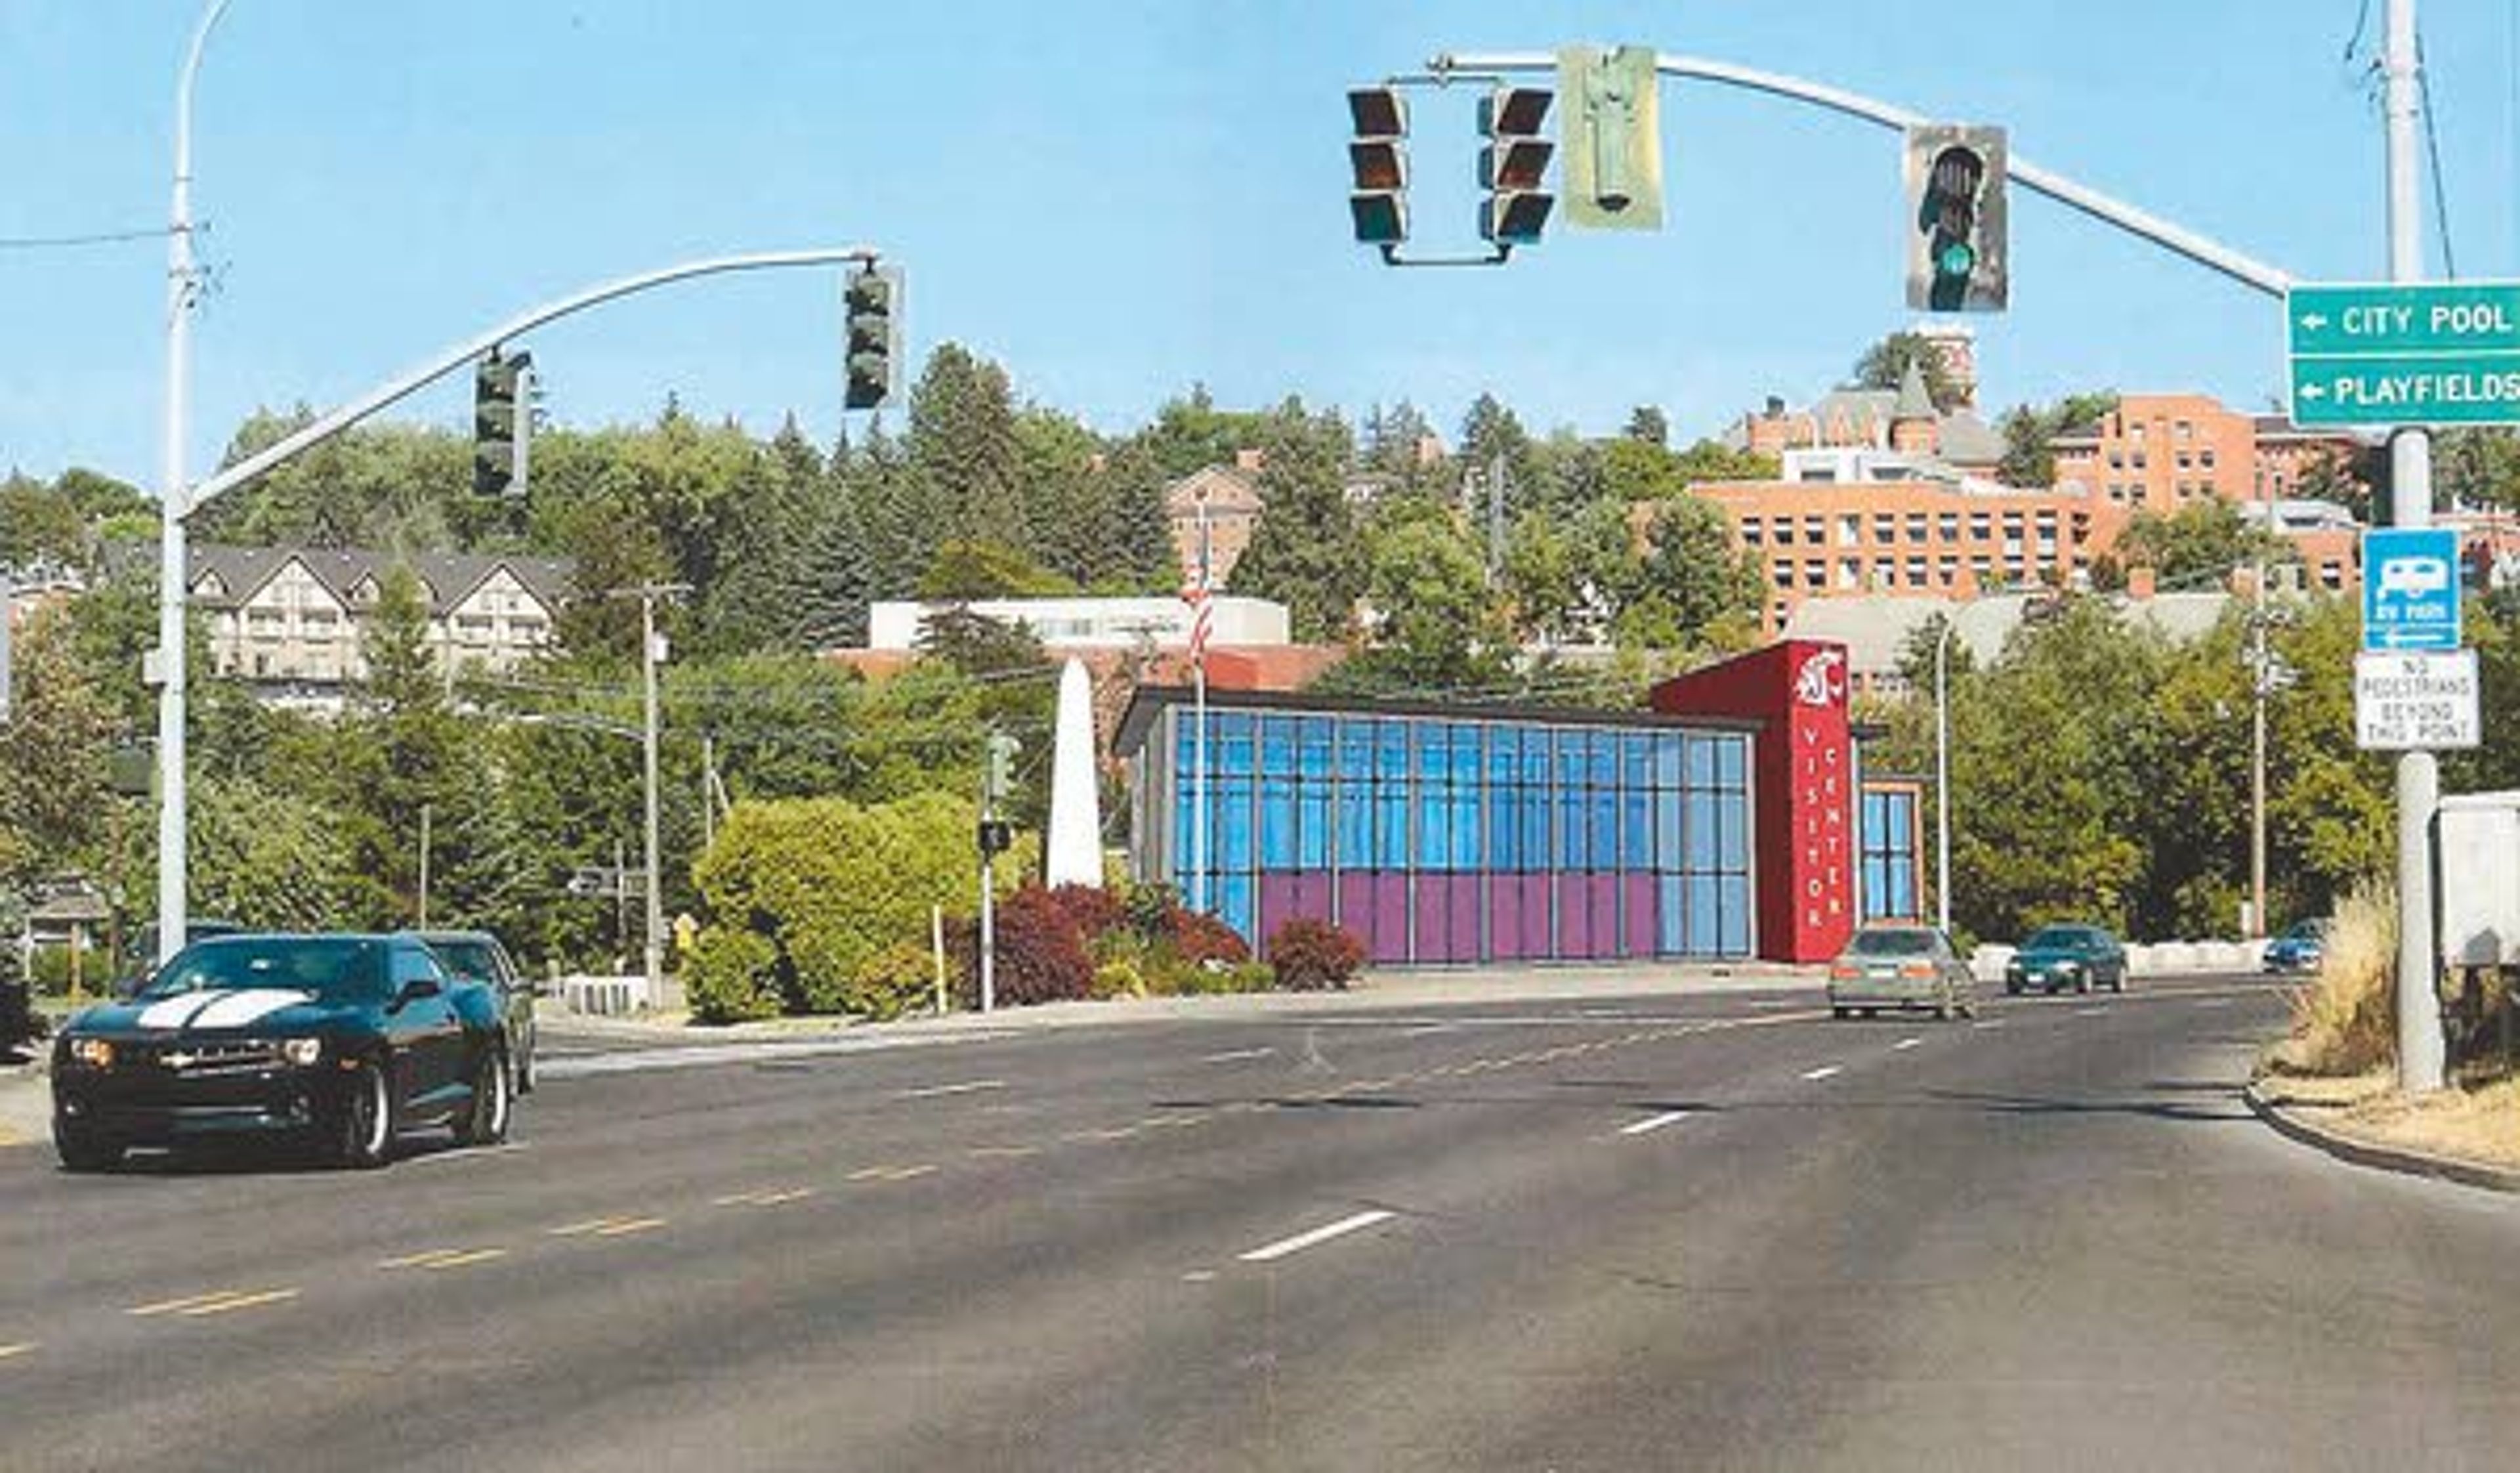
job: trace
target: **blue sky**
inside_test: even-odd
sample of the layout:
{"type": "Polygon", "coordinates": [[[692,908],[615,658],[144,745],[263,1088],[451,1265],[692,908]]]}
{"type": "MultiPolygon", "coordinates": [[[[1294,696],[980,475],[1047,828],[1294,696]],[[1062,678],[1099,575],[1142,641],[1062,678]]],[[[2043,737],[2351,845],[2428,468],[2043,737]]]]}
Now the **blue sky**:
{"type": "MultiPolygon", "coordinates": [[[[198,95],[196,203],[217,286],[196,327],[195,474],[255,405],[332,404],[529,304],[612,275],[719,252],[867,242],[906,267],[913,352],[952,339],[1006,364],[1021,394],[1123,433],[1194,381],[1234,407],[1296,394],[1350,411],[1409,398],[1451,434],[1472,395],[1493,390],[1535,427],[1613,432],[1637,403],[1661,405],[1683,436],[1714,433],[1773,391],[1801,402],[1836,382],[1865,344],[1901,326],[1897,140],[1873,126],[1705,83],[1664,84],[1669,226],[1655,236],[1562,231],[1499,271],[1389,271],[1347,240],[1344,88],[1446,51],[1545,50],[1566,41],[1633,42],[1821,79],[1938,116],[2008,124],[2016,152],[2312,279],[2370,280],[2385,268],[2377,96],[2342,59],[2362,0],[1754,0],[1718,4],[1130,0],[871,6],[816,0],[439,0],[404,4],[235,0],[210,44],[198,95]]],[[[2272,301],[2016,190],[2012,311],[1975,322],[1986,396],[1996,406],[2090,387],[2206,391],[2259,408],[2281,380],[2280,314],[2272,301]]],[[[174,80],[196,0],[0,0],[0,239],[146,227],[164,221],[174,80]]],[[[650,418],[667,396],[766,433],[790,409],[819,440],[840,430],[835,278],[809,273],[691,284],[547,328],[532,341],[553,413],[572,426],[650,418]]],[[[162,241],[78,250],[0,250],[0,463],[45,477],[74,463],[154,484],[162,391],[162,241]]],[[[2422,6],[2459,274],[2516,275],[2514,0],[2429,0],[2422,6]]],[[[1472,88],[1423,101],[1412,148],[1421,243],[1471,245],[1472,88]]],[[[442,425],[467,419],[469,383],[452,379],[389,412],[442,425]]]]}

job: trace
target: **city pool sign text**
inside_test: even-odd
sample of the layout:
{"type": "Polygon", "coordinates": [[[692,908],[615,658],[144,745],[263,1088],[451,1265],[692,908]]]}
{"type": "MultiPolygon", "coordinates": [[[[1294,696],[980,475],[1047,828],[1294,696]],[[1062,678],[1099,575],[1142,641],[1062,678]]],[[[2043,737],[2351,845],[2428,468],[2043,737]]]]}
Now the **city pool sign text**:
{"type": "Polygon", "coordinates": [[[2356,662],[2356,721],[2359,748],[2374,751],[2422,751],[2474,748],[2481,742],[2478,666],[2474,649],[2446,652],[2403,653],[2362,652],[2356,662]]]}
{"type": "Polygon", "coordinates": [[[2304,427],[2490,424],[2520,424],[2520,282],[2404,285],[2298,284],[2286,294],[2293,423],[2304,427]]]}
{"type": "Polygon", "coordinates": [[[2452,529],[2372,529],[2362,537],[2362,649],[2376,651],[2449,651],[2462,645],[2457,535],[2452,529]]]}

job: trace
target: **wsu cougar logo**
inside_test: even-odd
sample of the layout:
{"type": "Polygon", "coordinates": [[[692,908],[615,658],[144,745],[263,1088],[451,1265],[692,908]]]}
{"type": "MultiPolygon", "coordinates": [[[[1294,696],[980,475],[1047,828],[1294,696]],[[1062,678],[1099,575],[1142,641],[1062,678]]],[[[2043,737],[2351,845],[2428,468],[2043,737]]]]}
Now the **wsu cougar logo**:
{"type": "Polygon", "coordinates": [[[1797,703],[1817,707],[1827,707],[1841,702],[1846,695],[1845,652],[1837,650],[1823,650],[1809,657],[1799,666],[1794,682],[1794,695],[1797,703]]]}

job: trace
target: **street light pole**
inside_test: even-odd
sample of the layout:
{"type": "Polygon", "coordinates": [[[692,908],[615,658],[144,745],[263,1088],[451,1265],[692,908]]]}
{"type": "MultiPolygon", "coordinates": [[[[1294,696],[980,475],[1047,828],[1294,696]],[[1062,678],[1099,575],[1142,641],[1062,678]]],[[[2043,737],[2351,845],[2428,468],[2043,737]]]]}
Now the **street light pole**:
{"type": "Polygon", "coordinates": [[[189,431],[191,314],[198,289],[190,198],[192,104],[195,80],[208,36],[230,0],[210,0],[192,35],[177,87],[175,148],[168,229],[167,334],[164,415],[161,431],[161,506],[159,631],[156,672],[158,680],[158,961],[168,960],[184,944],[188,927],[187,860],[186,714],[187,693],[186,604],[188,557],[184,519],[189,511],[184,444],[189,431]]]}
{"type": "Polygon", "coordinates": [[[1935,664],[1937,850],[1936,895],[1938,927],[1948,935],[1951,925],[1949,731],[1947,678],[1947,659],[1950,642],[1961,613],[1968,605],[1962,602],[1946,617],[1936,641],[1935,664]]]}

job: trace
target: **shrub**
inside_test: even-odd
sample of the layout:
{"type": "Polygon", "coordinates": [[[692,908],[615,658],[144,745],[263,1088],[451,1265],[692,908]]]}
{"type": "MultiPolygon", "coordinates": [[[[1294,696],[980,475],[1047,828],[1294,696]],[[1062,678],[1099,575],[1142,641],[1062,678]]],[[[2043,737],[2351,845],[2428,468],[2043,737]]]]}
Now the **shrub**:
{"type": "Polygon", "coordinates": [[[721,1024],[767,1018],[781,1012],[781,991],[777,980],[778,948],[769,938],[748,929],[713,926],[700,932],[685,965],[683,977],[693,1017],[702,1023],[721,1024]]]}
{"type": "Polygon", "coordinates": [[[1063,885],[1044,893],[1068,918],[1089,946],[1114,931],[1126,929],[1127,912],[1120,897],[1100,888],[1077,885],[1063,885]]]}
{"type": "Polygon", "coordinates": [[[1168,920],[1165,936],[1184,961],[1194,966],[1202,966],[1211,961],[1238,965],[1250,959],[1249,947],[1238,933],[1213,915],[1176,906],[1168,920]]]}
{"type": "Polygon", "coordinates": [[[998,1003],[1023,1005],[1091,997],[1095,967],[1066,909],[1047,890],[1029,886],[1011,895],[997,906],[994,920],[996,946],[995,992],[998,1003]]]}
{"type": "Polygon", "coordinates": [[[2354,1075],[2387,1064],[2395,1055],[2395,961],[2397,939],[2395,889],[2383,881],[2365,880],[2340,903],[2324,943],[2318,976],[2291,998],[2295,1033],[2276,1053],[2277,1065],[2312,1074],[2354,1075]]]}
{"type": "Polygon", "coordinates": [[[1092,995],[1099,1000],[1125,997],[1145,997],[1148,990],[1147,980],[1135,962],[1124,957],[1102,962],[1095,968],[1092,986],[1092,995]]]}
{"type": "Polygon", "coordinates": [[[880,952],[862,967],[841,1000],[846,1013],[878,1021],[887,1021],[916,1010],[931,1007],[935,996],[934,959],[928,947],[900,942],[880,952]]]}
{"type": "Polygon", "coordinates": [[[1269,954],[1276,988],[1286,990],[1320,990],[1348,988],[1367,957],[1365,945],[1355,935],[1329,922],[1308,917],[1295,917],[1282,924],[1269,942],[1269,954]]]}

